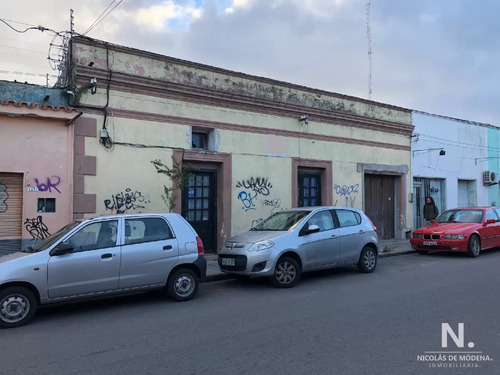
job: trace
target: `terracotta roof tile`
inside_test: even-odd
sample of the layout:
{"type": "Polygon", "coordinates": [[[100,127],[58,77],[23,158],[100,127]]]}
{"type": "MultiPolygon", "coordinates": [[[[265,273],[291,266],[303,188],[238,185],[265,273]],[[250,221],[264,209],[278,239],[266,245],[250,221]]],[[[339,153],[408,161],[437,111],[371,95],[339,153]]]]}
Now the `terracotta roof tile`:
{"type": "Polygon", "coordinates": [[[60,105],[54,106],[47,104],[42,104],[35,102],[30,103],[23,101],[19,101],[17,102],[13,100],[8,100],[4,101],[0,100],[0,105],[5,105],[3,106],[12,105],[19,107],[23,107],[23,106],[28,108],[33,109],[39,108],[43,110],[48,110],[50,109],[54,111],[59,111],[63,110],[68,113],[74,112],[78,112],[78,110],[72,107],[60,105]]]}

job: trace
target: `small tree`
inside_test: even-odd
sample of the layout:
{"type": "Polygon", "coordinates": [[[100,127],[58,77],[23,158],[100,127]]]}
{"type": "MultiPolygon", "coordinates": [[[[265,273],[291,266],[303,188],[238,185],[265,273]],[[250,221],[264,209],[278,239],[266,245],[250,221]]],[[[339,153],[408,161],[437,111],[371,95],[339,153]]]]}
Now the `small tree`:
{"type": "Polygon", "coordinates": [[[162,196],[163,201],[168,208],[169,212],[172,212],[176,206],[175,202],[178,196],[177,192],[186,188],[189,182],[189,178],[192,174],[182,169],[181,165],[172,155],[172,167],[165,165],[161,160],[157,159],[151,162],[156,169],[157,173],[163,174],[167,176],[172,182],[172,186],[170,188],[163,184],[164,193],[162,196]]]}

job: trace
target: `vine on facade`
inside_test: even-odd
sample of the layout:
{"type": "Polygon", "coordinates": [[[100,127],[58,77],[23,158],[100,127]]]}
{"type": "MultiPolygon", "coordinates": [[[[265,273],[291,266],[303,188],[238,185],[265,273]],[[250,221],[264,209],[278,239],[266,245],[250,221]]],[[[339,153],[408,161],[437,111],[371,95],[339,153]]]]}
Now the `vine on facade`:
{"type": "Polygon", "coordinates": [[[172,156],[172,168],[163,163],[161,160],[157,159],[151,162],[156,169],[157,173],[164,174],[170,179],[172,183],[171,187],[167,187],[166,185],[163,185],[164,194],[162,194],[162,198],[170,213],[174,210],[176,206],[175,202],[178,197],[178,192],[181,191],[187,187],[189,182],[189,178],[193,174],[183,169],[181,163],[179,162],[172,156]]]}

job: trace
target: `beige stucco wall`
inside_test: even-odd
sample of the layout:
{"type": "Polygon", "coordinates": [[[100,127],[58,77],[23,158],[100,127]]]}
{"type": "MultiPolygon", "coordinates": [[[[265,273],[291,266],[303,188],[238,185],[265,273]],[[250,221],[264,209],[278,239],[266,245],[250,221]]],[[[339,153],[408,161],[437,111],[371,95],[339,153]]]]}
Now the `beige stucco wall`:
{"type": "MultiPolygon", "coordinates": [[[[256,221],[269,215],[272,211],[292,207],[292,158],[331,161],[333,178],[330,199],[335,204],[363,208],[363,173],[358,169],[359,164],[405,167],[408,172],[403,177],[404,192],[403,203],[410,190],[410,153],[411,113],[407,110],[336,94],[315,90],[176,60],[122,47],[110,45],[108,60],[104,46],[98,43],[91,46],[84,44],[76,46],[74,60],[85,77],[98,76],[106,80],[106,69],[112,69],[115,81],[111,82],[108,102],[105,83],[100,83],[94,96],[85,89],[80,90],[79,103],[86,106],[102,107],[107,101],[109,117],[106,126],[115,145],[111,150],[105,149],[96,139],[86,138],[86,154],[97,157],[97,177],[85,176],[85,193],[97,195],[97,214],[114,213],[105,202],[113,201],[113,196],[120,195],[134,201],[123,212],[155,212],[167,209],[162,199],[163,184],[170,185],[165,177],[157,174],[150,160],[159,159],[171,165],[172,150],[176,148],[190,149],[191,121],[211,129],[216,140],[213,152],[230,154],[232,158],[231,185],[223,188],[231,190],[231,230],[233,234],[246,230],[256,221]],[[219,105],[213,95],[242,101],[256,100],[274,109],[296,104],[300,111],[310,109],[317,117],[311,116],[307,125],[300,122],[294,113],[255,111],[250,107],[219,105]],[[163,81],[180,89],[196,90],[201,96],[205,95],[208,103],[174,97],[171,91],[161,91],[164,85],[163,81]],[[344,121],[323,121],[333,113],[364,121],[366,126],[351,126],[344,121]],[[241,183],[254,178],[266,182],[268,189],[255,194],[241,183]],[[128,75],[145,87],[139,90],[133,83],[126,83],[128,75]],[[86,67],[91,60],[95,63],[92,68],[86,67]],[[151,85],[152,93],[147,92],[147,85],[151,85]],[[137,147],[122,145],[116,143],[132,144],[137,147]],[[386,124],[394,124],[394,130],[386,124]]],[[[403,217],[396,218],[401,227],[411,226],[412,205],[407,203],[403,217]]],[[[97,120],[98,128],[102,127],[103,118],[97,111],[92,114],[97,120]]]]}
{"type": "Polygon", "coordinates": [[[0,108],[0,129],[5,136],[0,137],[0,148],[2,157],[0,159],[0,172],[23,174],[23,197],[22,220],[22,240],[31,240],[34,236],[39,239],[49,233],[53,233],[72,220],[73,150],[73,128],[66,125],[66,118],[74,117],[77,112],[70,114],[64,113],[61,119],[45,118],[47,110],[36,110],[13,106],[0,108]],[[37,198],[55,198],[56,212],[37,212],[37,198]],[[28,222],[37,221],[40,215],[42,222],[45,226],[36,230],[32,230],[33,236],[26,230],[28,222]]]}

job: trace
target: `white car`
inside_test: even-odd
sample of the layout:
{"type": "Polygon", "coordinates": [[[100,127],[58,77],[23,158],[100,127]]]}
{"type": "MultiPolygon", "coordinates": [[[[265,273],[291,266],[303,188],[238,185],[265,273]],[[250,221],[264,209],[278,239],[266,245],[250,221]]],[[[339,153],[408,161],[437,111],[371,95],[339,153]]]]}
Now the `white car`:
{"type": "Polygon", "coordinates": [[[361,272],[369,273],[374,271],[377,265],[378,247],[378,239],[376,228],[368,217],[361,210],[343,207],[311,207],[293,209],[275,213],[252,228],[247,232],[233,237],[226,241],[219,253],[218,262],[221,271],[237,276],[248,276],[271,277],[277,287],[293,287],[299,279],[301,273],[311,271],[347,265],[356,264],[361,272]]]}
{"type": "Polygon", "coordinates": [[[198,289],[199,281],[206,276],[206,263],[202,241],[187,221],[178,214],[161,214],[117,215],[74,221],[52,235],[26,250],[0,257],[0,327],[9,328],[27,324],[34,315],[38,305],[69,300],[106,296],[164,288],[171,298],[178,301],[185,301],[194,297],[198,289]]]}

